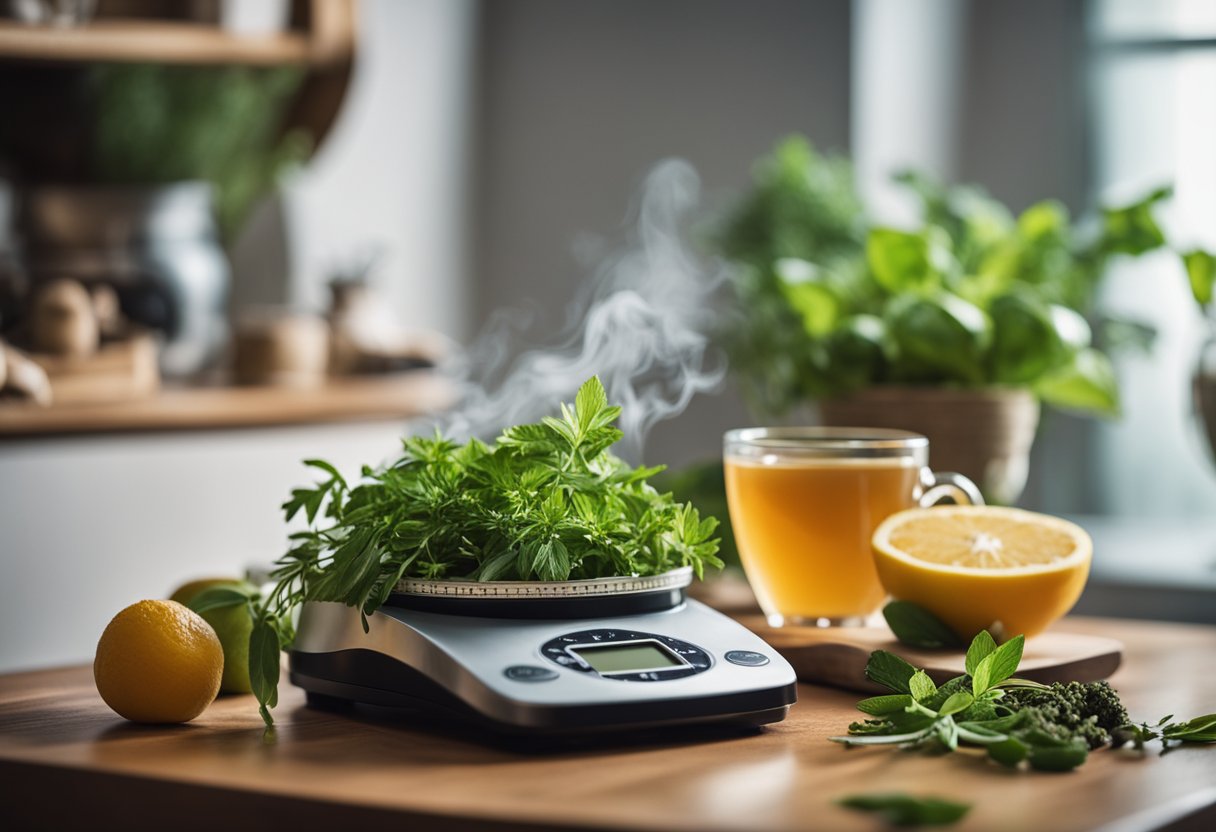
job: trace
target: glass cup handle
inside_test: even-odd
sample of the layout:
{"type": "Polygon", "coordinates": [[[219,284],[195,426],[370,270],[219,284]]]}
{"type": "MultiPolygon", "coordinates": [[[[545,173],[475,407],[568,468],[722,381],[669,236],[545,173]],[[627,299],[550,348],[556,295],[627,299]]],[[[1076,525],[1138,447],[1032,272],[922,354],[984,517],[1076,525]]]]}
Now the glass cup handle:
{"type": "Polygon", "coordinates": [[[969,478],[955,472],[935,472],[925,467],[921,473],[921,485],[924,490],[919,501],[920,507],[930,507],[947,497],[962,505],[984,505],[985,501],[978,488],[969,478]]]}

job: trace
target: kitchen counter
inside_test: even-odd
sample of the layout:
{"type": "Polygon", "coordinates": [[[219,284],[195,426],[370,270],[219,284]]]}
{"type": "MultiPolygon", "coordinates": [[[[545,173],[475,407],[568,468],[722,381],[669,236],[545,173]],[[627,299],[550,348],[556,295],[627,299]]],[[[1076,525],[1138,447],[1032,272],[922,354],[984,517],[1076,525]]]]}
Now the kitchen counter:
{"type": "MultiPolygon", "coordinates": [[[[138,726],[121,721],[98,698],[87,666],[0,676],[0,814],[7,829],[100,827],[147,828],[357,828],[377,821],[428,829],[509,829],[542,828],[693,830],[879,829],[876,819],[838,807],[833,801],[843,795],[890,791],[937,795],[975,803],[972,812],[951,830],[1142,830],[1183,822],[1179,828],[1211,828],[1216,821],[1216,746],[1183,747],[1169,753],[1100,750],[1078,771],[1064,774],[1007,771],[970,752],[935,757],[880,748],[846,749],[826,741],[857,717],[855,694],[803,684],[788,720],[753,734],[698,733],[647,738],[646,743],[526,749],[484,745],[469,735],[437,733],[397,719],[386,721],[307,708],[300,691],[283,682],[274,736],[265,736],[252,697],[222,697],[194,722],[181,726],[138,726]]],[[[1112,636],[1126,643],[1124,665],[1112,679],[1135,718],[1153,721],[1170,712],[1183,718],[1216,711],[1216,627],[1074,618],[1057,625],[1063,630],[1112,636]]]]}

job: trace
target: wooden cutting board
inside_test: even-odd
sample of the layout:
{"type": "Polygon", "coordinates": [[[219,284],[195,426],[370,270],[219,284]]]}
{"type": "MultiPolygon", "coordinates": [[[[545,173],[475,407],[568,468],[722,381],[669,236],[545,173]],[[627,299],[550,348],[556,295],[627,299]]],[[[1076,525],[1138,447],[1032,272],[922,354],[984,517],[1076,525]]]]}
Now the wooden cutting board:
{"type": "MultiPolygon", "coordinates": [[[[883,688],[865,679],[864,669],[871,652],[880,649],[894,653],[927,673],[937,684],[964,673],[965,650],[928,650],[900,645],[887,627],[825,628],[789,626],[774,629],[760,616],[740,617],[742,624],[760,636],[790,662],[801,681],[867,692],[885,692],[883,688]]],[[[1048,684],[1057,681],[1097,681],[1111,676],[1121,663],[1123,646],[1119,641],[1105,637],[1048,631],[1027,641],[1017,676],[1048,684]]]]}

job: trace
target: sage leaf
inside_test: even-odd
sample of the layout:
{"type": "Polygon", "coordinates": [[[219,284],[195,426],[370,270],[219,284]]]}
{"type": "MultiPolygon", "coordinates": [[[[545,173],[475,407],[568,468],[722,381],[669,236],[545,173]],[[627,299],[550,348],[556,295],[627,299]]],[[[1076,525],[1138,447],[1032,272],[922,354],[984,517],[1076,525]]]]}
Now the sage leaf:
{"type": "Polygon", "coordinates": [[[917,702],[921,702],[929,698],[937,691],[937,687],[930,677],[922,670],[917,670],[909,680],[909,689],[913,697],[917,702]]]}
{"type": "Polygon", "coordinates": [[[901,658],[887,651],[879,650],[872,652],[864,671],[866,678],[892,690],[898,693],[910,694],[909,681],[916,672],[916,668],[901,658]]]}
{"type": "Polygon", "coordinates": [[[901,694],[892,694],[868,698],[857,703],[856,708],[865,713],[876,716],[881,716],[904,711],[913,701],[912,696],[901,694]]]}
{"type": "Polygon", "coordinates": [[[945,624],[925,608],[912,602],[896,600],[888,603],[883,609],[883,615],[892,631],[899,641],[910,646],[925,648],[948,648],[962,646],[962,640],[945,624]]]}

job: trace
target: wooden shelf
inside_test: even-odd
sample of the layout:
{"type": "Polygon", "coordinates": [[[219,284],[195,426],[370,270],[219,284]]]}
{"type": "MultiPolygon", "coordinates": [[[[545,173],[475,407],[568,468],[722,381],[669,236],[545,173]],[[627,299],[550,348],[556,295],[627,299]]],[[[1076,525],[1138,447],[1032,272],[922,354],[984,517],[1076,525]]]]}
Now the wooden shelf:
{"type": "Polygon", "coordinates": [[[48,62],[147,62],[164,64],[223,65],[233,64],[267,66],[309,62],[312,56],[310,39],[300,33],[287,33],[264,36],[235,36],[215,27],[198,24],[159,21],[101,20],[80,28],[40,27],[0,21],[0,59],[48,62]]]}
{"type": "Polygon", "coordinates": [[[224,429],[360,421],[382,421],[401,420],[445,409],[454,401],[454,390],[448,381],[431,372],[419,371],[386,378],[337,380],[318,388],[304,389],[265,387],[220,387],[165,390],[154,396],[120,403],[41,407],[22,403],[0,402],[0,440],[23,437],[123,432],[224,429]]]}

